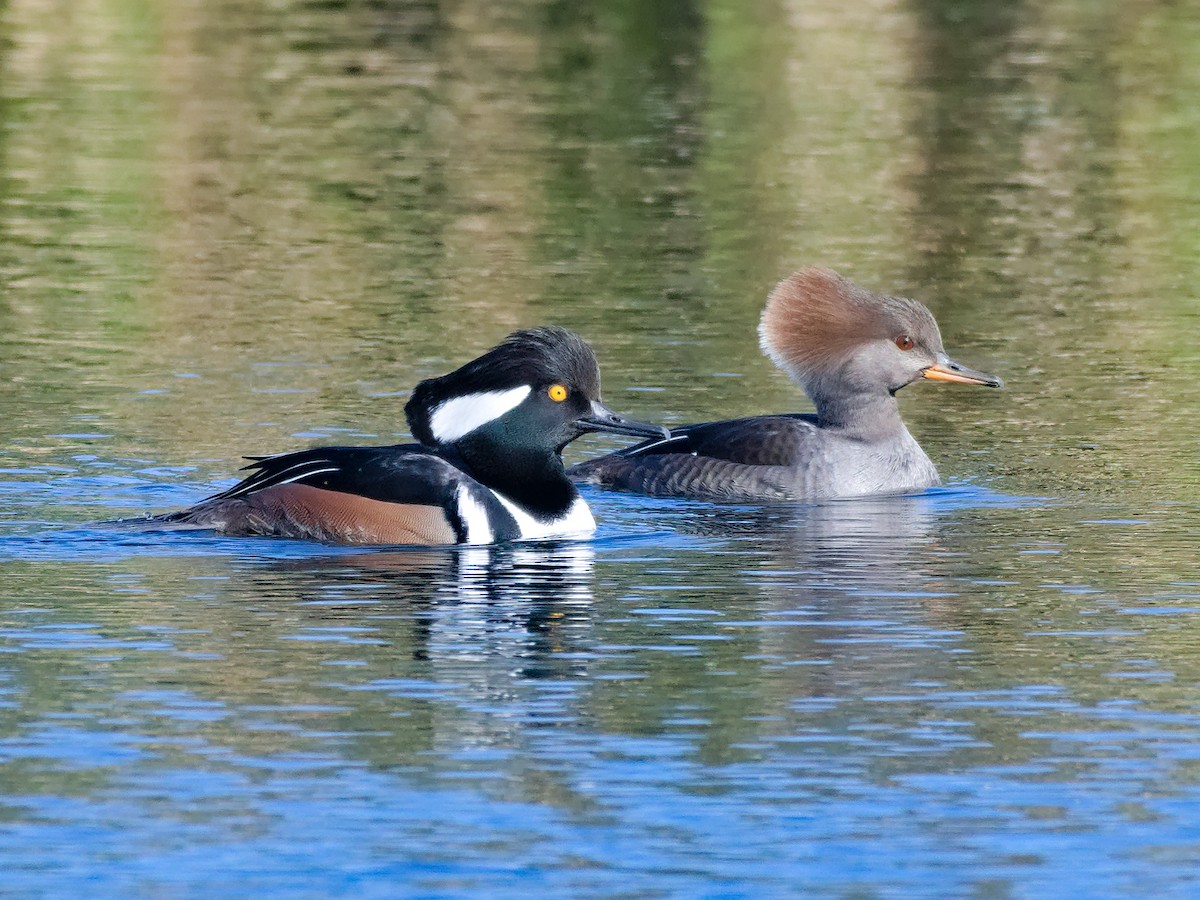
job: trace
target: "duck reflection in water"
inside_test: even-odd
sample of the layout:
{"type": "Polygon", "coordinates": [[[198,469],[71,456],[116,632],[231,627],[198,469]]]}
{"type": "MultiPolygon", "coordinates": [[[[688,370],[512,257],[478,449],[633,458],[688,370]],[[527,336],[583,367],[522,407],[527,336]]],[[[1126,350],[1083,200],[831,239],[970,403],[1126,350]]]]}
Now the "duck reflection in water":
{"type": "Polygon", "coordinates": [[[700,501],[648,500],[638,514],[649,529],[731,542],[734,550],[747,552],[770,567],[788,571],[810,571],[855,583],[877,580],[880,585],[895,584],[901,569],[908,569],[938,537],[941,522],[952,512],[946,499],[954,496],[959,489],[938,489],[919,494],[835,500],[809,504],[776,503],[747,505],[717,504],[700,501]]]}
{"type": "Polygon", "coordinates": [[[265,590],[316,609],[321,618],[350,619],[359,624],[371,624],[391,646],[407,649],[409,658],[456,670],[455,682],[473,681],[498,663],[510,675],[514,664],[526,678],[569,675],[551,659],[571,646],[570,632],[586,628],[592,608],[595,554],[591,544],[566,541],[421,550],[383,550],[277,562],[261,580],[265,590]],[[405,625],[397,634],[396,623],[405,625]]]}

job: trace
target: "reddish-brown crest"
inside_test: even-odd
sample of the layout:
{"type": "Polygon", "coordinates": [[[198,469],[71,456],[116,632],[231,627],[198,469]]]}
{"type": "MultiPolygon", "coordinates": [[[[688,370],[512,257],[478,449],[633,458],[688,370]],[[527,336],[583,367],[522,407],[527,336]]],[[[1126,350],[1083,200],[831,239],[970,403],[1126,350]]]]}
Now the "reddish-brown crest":
{"type": "Polygon", "coordinates": [[[805,374],[833,366],[847,358],[856,345],[879,339],[893,340],[902,333],[911,333],[918,341],[927,334],[936,334],[936,325],[927,310],[916,301],[880,295],[859,287],[828,268],[805,267],[780,282],[770,294],[760,322],[759,330],[762,349],[778,365],[794,378],[802,379],[805,374]]]}

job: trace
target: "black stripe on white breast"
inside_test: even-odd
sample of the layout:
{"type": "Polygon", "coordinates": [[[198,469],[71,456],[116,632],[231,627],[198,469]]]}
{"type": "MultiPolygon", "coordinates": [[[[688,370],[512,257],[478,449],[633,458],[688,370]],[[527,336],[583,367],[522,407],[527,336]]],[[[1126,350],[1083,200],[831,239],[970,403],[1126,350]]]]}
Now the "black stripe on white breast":
{"type": "Polygon", "coordinates": [[[448,516],[463,536],[461,540],[476,543],[495,543],[516,540],[523,537],[519,523],[497,498],[491,490],[466,476],[457,485],[451,504],[447,508],[448,516]]]}

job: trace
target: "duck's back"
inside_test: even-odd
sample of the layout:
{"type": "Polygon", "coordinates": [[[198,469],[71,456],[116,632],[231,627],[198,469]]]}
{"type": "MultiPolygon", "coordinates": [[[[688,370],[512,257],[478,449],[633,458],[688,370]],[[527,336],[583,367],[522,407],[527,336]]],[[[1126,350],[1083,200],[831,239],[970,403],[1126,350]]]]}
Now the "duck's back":
{"type": "Polygon", "coordinates": [[[798,414],[765,416],[696,424],[672,429],[670,439],[648,441],[622,451],[576,465],[568,473],[579,482],[650,495],[739,502],[807,501],[921,490],[939,483],[935,467],[903,426],[893,438],[883,441],[865,441],[837,430],[818,427],[815,415],[798,414]]]}
{"type": "Polygon", "coordinates": [[[229,489],[181,511],[155,517],[152,521],[211,528],[228,535],[262,535],[355,544],[406,544],[435,545],[471,542],[471,523],[463,511],[473,510],[490,519],[488,540],[498,531],[505,540],[516,535],[516,524],[488,490],[434,450],[414,444],[379,447],[324,447],[252,459],[252,474],[229,489]]]}
{"type": "Polygon", "coordinates": [[[670,439],[652,440],[572,467],[568,472],[575,480],[608,488],[652,495],[733,501],[796,500],[795,471],[820,465],[818,431],[814,416],[797,414],[755,417],[689,425],[672,430],[670,439]]]}

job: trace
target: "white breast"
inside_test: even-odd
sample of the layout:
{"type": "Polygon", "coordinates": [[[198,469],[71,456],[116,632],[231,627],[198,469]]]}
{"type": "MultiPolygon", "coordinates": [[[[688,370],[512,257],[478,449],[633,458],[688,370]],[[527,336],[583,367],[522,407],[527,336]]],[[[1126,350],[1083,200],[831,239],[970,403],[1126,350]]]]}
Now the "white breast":
{"type": "Polygon", "coordinates": [[[465,485],[459,485],[456,495],[458,514],[465,527],[466,534],[464,543],[473,544],[488,544],[493,542],[494,538],[486,508],[476,499],[465,485]]]}
{"type": "Polygon", "coordinates": [[[545,521],[535,518],[499,493],[491,492],[516,520],[520,533],[520,540],[529,540],[564,537],[587,537],[594,533],[596,524],[590,509],[582,497],[577,497],[566,513],[559,518],[545,521]]]}

